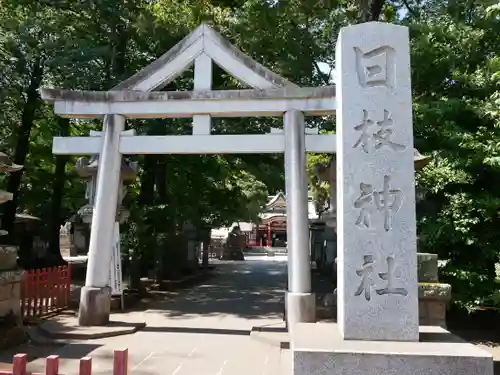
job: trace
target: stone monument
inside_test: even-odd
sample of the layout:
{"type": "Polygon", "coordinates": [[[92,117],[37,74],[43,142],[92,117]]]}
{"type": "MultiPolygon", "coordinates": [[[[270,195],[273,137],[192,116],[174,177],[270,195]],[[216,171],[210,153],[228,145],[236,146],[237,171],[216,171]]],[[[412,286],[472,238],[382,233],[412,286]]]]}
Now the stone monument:
{"type": "MultiPolygon", "coordinates": [[[[22,325],[21,304],[21,284],[24,274],[24,270],[20,269],[17,264],[17,255],[18,247],[9,245],[0,245],[0,342],[0,348],[10,344],[18,343],[16,339],[12,342],[13,336],[24,339],[24,335],[12,334],[18,326],[22,325]]],[[[0,172],[5,172],[9,173],[19,171],[24,166],[13,164],[6,154],[0,152],[0,172]]],[[[13,199],[13,194],[5,191],[0,191],[0,204],[1,204],[13,199]]],[[[5,235],[9,233],[2,230],[0,235],[5,235]]]]}
{"type": "Polygon", "coordinates": [[[373,22],[343,28],[337,41],[336,54],[337,83],[336,87],[337,109],[337,272],[338,286],[337,323],[298,323],[292,330],[293,374],[355,374],[359,375],[392,374],[405,375],[428,374],[456,375],[461,374],[493,374],[493,361],[491,355],[458,339],[440,327],[419,327],[414,168],[409,38],[407,27],[373,22]]]}

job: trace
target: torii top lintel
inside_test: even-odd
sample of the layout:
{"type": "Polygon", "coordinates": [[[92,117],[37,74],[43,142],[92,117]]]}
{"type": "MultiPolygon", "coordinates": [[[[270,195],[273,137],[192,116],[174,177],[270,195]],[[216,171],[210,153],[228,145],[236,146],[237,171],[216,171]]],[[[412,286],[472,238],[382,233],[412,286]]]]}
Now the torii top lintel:
{"type": "Polygon", "coordinates": [[[298,86],[260,64],[234,46],[208,25],[203,23],[167,52],[137,73],[115,86],[112,90],[128,90],[147,91],[158,90],[174,80],[188,68],[198,56],[204,54],[211,58],[214,62],[236,78],[253,88],[260,89],[294,87],[298,86]]]}

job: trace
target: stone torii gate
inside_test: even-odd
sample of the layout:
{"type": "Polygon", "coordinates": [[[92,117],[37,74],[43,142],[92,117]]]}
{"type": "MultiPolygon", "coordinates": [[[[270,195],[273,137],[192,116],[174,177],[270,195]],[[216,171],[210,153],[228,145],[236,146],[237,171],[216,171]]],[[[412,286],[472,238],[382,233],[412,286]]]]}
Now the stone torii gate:
{"type": "Polygon", "coordinates": [[[100,154],[101,166],[98,173],[97,194],[92,227],[86,285],[82,292],[79,324],[105,324],[109,319],[108,261],[111,257],[112,228],[115,217],[122,154],[169,153],[285,153],[285,162],[289,249],[289,287],[286,304],[293,355],[292,371],[294,375],[355,373],[365,375],[376,375],[389,372],[403,375],[426,374],[493,374],[493,356],[469,344],[458,341],[446,342],[449,332],[419,326],[415,204],[415,194],[409,35],[407,27],[371,22],[341,29],[336,48],[337,87],[300,88],[266,69],[238,51],[207,26],[202,25],[166,55],[108,92],[67,92],[59,90],[42,90],[42,97],[55,103],[55,112],[62,116],[83,118],[104,117],[104,135],[99,139],[92,137],[54,139],[53,151],[57,154],[100,154]],[[305,156],[307,152],[337,152],[337,225],[338,323],[315,324],[315,300],[311,291],[305,156]],[[265,135],[210,135],[210,119],[214,116],[284,116],[284,133],[274,131],[265,135]],[[187,117],[193,116],[193,136],[127,136],[123,132],[126,118],[187,117]],[[255,90],[210,91],[212,60],[255,90]],[[326,115],[336,111],[337,135],[306,134],[303,115],[326,115]],[[152,92],[177,76],[193,61],[195,65],[195,92],[152,92]],[[420,332],[437,333],[431,337],[420,332]]]}
{"type": "Polygon", "coordinates": [[[54,137],[52,153],[60,155],[77,155],[100,154],[100,164],[90,240],[88,265],[85,286],[82,290],[79,314],[79,325],[103,325],[108,323],[110,312],[108,280],[109,266],[107,262],[111,258],[113,225],[115,218],[121,160],[122,155],[135,154],[226,154],[249,153],[285,153],[285,162],[289,249],[287,307],[287,316],[290,323],[315,321],[315,297],[311,292],[307,197],[306,152],[318,152],[331,153],[335,151],[335,135],[319,135],[317,129],[305,129],[304,116],[321,116],[334,114],[335,108],[335,86],[301,88],[269,70],[238,50],[207,25],[202,24],[168,52],[133,76],[106,92],[72,91],[43,88],[40,93],[43,99],[54,104],[56,115],[72,118],[104,118],[103,137],[54,137]],[[264,116],[284,116],[284,130],[274,129],[268,134],[211,135],[211,117],[243,117],[264,116]],[[130,118],[170,118],[193,117],[193,135],[155,136],[139,136],[125,131],[125,119],[130,118]],[[211,91],[213,62],[253,89],[241,90],[211,91]],[[194,92],[156,92],[180,75],[194,62],[194,92]]]}

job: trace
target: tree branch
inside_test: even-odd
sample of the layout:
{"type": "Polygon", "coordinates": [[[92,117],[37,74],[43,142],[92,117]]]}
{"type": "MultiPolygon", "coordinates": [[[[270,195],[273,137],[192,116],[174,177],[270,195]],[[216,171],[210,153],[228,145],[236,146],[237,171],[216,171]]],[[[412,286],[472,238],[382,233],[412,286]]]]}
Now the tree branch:
{"type": "MultiPolygon", "coordinates": [[[[325,84],[325,85],[329,85],[330,84],[329,77],[330,79],[330,74],[328,76],[324,73],[323,73],[319,67],[318,63],[315,61],[313,61],[313,64],[315,68],[316,69],[318,74],[321,78],[325,84]]],[[[331,74],[332,69],[331,68],[330,72],[331,74]]]]}
{"type": "Polygon", "coordinates": [[[407,10],[413,17],[417,18],[419,17],[418,13],[413,10],[410,6],[408,2],[408,0],[402,0],[403,5],[405,6],[407,10]]]}

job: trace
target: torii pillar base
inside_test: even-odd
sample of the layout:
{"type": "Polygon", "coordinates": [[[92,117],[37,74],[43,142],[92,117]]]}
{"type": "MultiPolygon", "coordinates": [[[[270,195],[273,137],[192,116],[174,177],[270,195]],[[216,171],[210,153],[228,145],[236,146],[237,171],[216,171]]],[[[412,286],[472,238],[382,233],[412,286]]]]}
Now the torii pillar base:
{"type": "Polygon", "coordinates": [[[110,320],[111,304],[111,289],[108,287],[102,287],[104,288],[84,286],[81,291],[80,304],[79,309],[78,322],[80,326],[104,326],[108,324],[110,320]]]}

